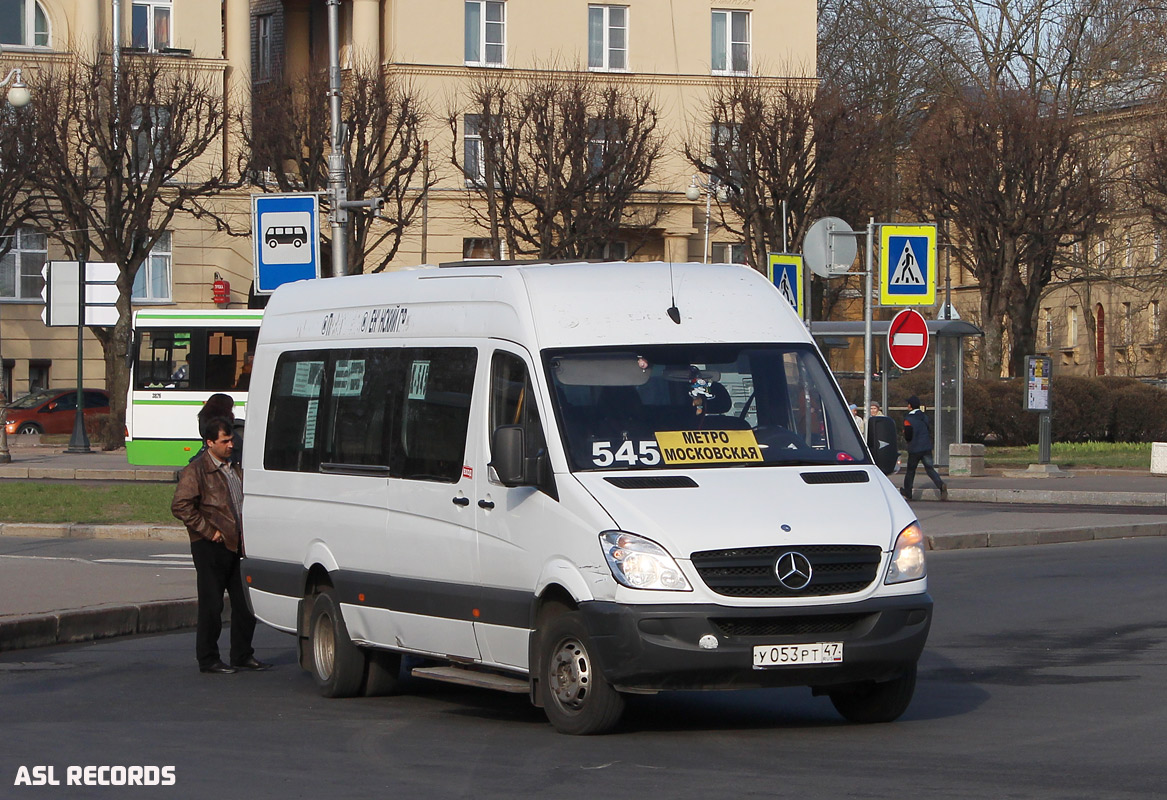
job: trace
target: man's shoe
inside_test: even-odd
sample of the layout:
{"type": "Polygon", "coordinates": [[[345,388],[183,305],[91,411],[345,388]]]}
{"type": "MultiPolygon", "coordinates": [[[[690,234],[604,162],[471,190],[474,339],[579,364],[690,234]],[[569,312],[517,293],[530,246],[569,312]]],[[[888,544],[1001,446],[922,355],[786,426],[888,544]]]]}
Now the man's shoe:
{"type": "Polygon", "coordinates": [[[236,672],[236,669],[220,661],[214,663],[206,666],[200,666],[200,672],[214,674],[232,674],[236,672]]]}
{"type": "Polygon", "coordinates": [[[261,662],[253,657],[251,657],[244,661],[233,665],[234,667],[233,671],[237,670],[260,671],[269,669],[273,666],[268,663],[261,662]]]}
{"type": "Polygon", "coordinates": [[[900,494],[907,500],[912,500],[912,491],[908,490],[901,489],[900,494]]]}
{"type": "Polygon", "coordinates": [[[948,500],[948,488],[946,484],[943,484],[940,489],[940,498],[943,502],[948,500]]]}

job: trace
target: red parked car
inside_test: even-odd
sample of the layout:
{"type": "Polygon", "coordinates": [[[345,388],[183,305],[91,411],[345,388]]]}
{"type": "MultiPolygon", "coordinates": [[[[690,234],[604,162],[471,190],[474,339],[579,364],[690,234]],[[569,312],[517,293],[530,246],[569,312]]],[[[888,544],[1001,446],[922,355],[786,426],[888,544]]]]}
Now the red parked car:
{"type": "MultiPolygon", "coordinates": [[[[18,399],[4,409],[6,431],[9,435],[18,434],[69,434],[73,431],[77,390],[73,388],[41,390],[18,399]]],[[[108,392],[98,389],[83,389],[84,414],[87,430],[94,430],[97,416],[110,413],[108,392]]]]}

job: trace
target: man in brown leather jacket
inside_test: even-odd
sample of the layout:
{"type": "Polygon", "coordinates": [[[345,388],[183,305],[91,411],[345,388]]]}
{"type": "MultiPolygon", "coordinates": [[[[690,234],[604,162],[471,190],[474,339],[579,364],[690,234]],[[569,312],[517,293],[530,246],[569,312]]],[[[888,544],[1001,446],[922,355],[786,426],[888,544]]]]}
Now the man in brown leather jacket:
{"type": "Polygon", "coordinates": [[[263,670],[271,666],[255,659],[252,641],[256,620],[248,605],[241,580],[240,563],[242,552],[242,469],[230,463],[234,445],[232,420],[217,417],[207,420],[199,432],[206,444],[206,450],[181,471],[172,504],[172,513],[187,527],[197,579],[198,603],[196,650],[200,672],[229,675],[239,670],[263,670]],[[225,590],[231,601],[231,666],[222,663],[218,647],[225,590]]]}

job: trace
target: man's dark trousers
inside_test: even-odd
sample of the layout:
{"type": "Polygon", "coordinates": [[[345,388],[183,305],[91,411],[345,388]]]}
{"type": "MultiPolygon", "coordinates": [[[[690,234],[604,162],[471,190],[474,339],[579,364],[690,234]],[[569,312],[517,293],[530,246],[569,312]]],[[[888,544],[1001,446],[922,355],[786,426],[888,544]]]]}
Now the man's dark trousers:
{"type": "Polygon", "coordinates": [[[201,539],[191,542],[192,557],[196,568],[198,599],[198,612],[196,642],[196,655],[200,667],[208,667],[221,660],[218,645],[222,626],[223,594],[227,591],[231,604],[230,643],[231,664],[242,663],[254,655],[252,641],[256,620],[248,606],[241,578],[240,557],[222,544],[201,539]]]}
{"type": "Polygon", "coordinates": [[[923,463],[926,472],[939,492],[944,484],[934,467],[931,451],[914,453],[909,452],[903,490],[905,494],[910,496],[913,490],[914,480],[918,463],[923,463]]]}

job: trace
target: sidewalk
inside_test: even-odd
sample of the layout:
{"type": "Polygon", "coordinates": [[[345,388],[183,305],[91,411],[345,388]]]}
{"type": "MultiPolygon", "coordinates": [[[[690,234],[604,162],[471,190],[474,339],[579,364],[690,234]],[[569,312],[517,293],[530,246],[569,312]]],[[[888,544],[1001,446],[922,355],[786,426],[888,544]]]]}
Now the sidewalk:
{"type": "MultiPolygon", "coordinates": [[[[1167,479],[1132,470],[1076,470],[1061,478],[1013,477],[998,470],[984,477],[948,477],[950,502],[1016,504],[1016,509],[986,506],[983,512],[940,502],[926,475],[918,474],[913,503],[932,550],[1029,545],[1147,536],[1167,536],[1167,479]],[[1076,507],[1072,516],[1060,508],[1065,506],[1076,507]]],[[[0,597],[0,651],[134,634],[154,633],[193,627],[196,605],[193,573],[155,574],[151,571],[61,559],[47,559],[41,562],[0,557],[0,581],[7,589],[0,597]]],[[[125,451],[66,454],[64,446],[36,446],[30,442],[10,441],[12,464],[0,465],[0,479],[117,480],[173,481],[177,470],[172,467],[136,467],[125,463],[125,451]]],[[[163,540],[185,549],[188,535],[180,525],[62,525],[0,523],[0,537],[163,540]]],[[[894,484],[901,485],[903,474],[891,476],[894,484]]]]}

